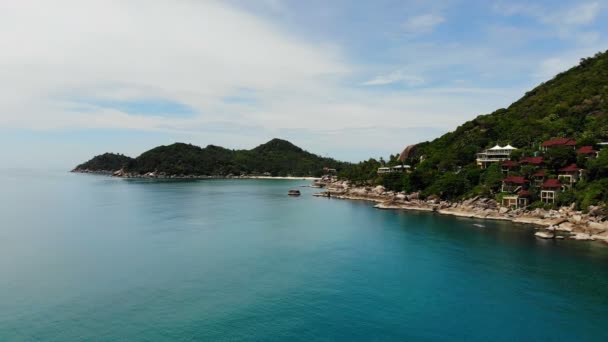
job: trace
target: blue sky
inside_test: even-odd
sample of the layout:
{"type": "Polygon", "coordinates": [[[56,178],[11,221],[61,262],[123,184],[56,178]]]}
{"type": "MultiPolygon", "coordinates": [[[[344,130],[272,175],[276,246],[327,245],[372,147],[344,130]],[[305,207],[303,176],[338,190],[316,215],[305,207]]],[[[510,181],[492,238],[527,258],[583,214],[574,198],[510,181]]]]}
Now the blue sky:
{"type": "Polygon", "coordinates": [[[312,152],[352,161],[396,153],[409,144],[434,138],[472,118],[509,105],[529,89],[576,64],[580,58],[608,49],[608,0],[575,1],[461,1],[453,0],[421,1],[325,1],[253,0],[201,1],[72,1],[43,2],[26,0],[0,3],[0,86],[0,144],[12,147],[3,153],[7,166],[20,167],[41,166],[67,168],[96,154],[111,151],[135,156],[157,145],[181,141],[201,145],[214,144],[232,148],[251,148],[275,137],[285,138],[312,152]]]}

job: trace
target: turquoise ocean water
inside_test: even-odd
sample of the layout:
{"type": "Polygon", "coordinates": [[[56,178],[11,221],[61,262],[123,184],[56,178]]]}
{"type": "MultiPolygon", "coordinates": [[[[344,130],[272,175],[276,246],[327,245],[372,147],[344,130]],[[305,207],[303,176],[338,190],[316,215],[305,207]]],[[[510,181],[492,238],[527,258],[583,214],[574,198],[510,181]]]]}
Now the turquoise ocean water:
{"type": "Polygon", "coordinates": [[[115,179],[101,176],[15,170],[0,172],[0,341],[413,341],[454,340],[483,341],[608,341],[608,248],[596,243],[535,240],[532,229],[503,222],[479,221],[428,214],[376,210],[368,203],[312,198],[313,189],[302,188],[303,197],[287,198],[287,190],[308,183],[300,181],[256,180],[155,181],[115,179]],[[474,223],[483,223],[485,228],[474,227],[474,223]]]}

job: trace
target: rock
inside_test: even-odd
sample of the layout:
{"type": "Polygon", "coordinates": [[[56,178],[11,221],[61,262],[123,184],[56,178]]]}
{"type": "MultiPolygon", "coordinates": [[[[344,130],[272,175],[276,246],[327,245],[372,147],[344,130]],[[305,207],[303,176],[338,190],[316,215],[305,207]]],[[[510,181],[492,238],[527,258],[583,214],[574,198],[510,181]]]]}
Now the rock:
{"type": "Polygon", "coordinates": [[[395,196],[395,200],[404,201],[406,199],[406,195],[405,195],[401,193],[400,193],[395,196]]]}
{"type": "Polygon", "coordinates": [[[373,192],[377,194],[381,194],[385,192],[385,187],[380,185],[376,186],[373,190],[373,192]]]}
{"type": "Polygon", "coordinates": [[[590,233],[594,235],[602,233],[608,230],[608,223],[594,222],[588,222],[589,230],[590,233]]]}
{"type": "Polygon", "coordinates": [[[584,233],[578,233],[571,236],[572,239],[579,240],[594,240],[594,239],[590,234],[584,233]]]}
{"type": "Polygon", "coordinates": [[[412,200],[418,200],[420,198],[420,194],[419,192],[415,192],[410,194],[407,196],[407,199],[411,201],[412,200]]]}
{"type": "Polygon", "coordinates": [[[560,231],[563,231],[570,232],[573,230],[574,226],[572,223],[568,222],[563,222],[565,223],[561,223],[556,229],[560,231]]]}
{"type": "Polygon", "coordinates": [[[604,215],[604,211],[602,207],[598,206],[589,206],[588,210],[588,214],[589,216],[594,217],[602,216],[604,215]]]}
{"type": "Polygon", "coordinates": [[[541,231],[540,232],[536,232],[535,235],[536,237],[544,239],[551,239],[555,238],[555,234],[553,232],[541,231]]]}
{"type": "Polygon", "coordinates": [[[578,215],[573,215],[571,221],[572,222],[576,223],[580,223],[582,220],[582,216],[577,214],[578,215]]]}
{"type": "Polygon", "coordinates": [[[351,190],[351,193],[355,195],[360,195],[362,196],[367,195],[368,192],[367,191],[365,188],[356,188],[351,190]]]}
{"type": "Polygon", "coordinates": [[[505,214],[510,211],[510,209],[506,207],[502,207],[499,209],[499,213],[501,214],[505,214]]]}

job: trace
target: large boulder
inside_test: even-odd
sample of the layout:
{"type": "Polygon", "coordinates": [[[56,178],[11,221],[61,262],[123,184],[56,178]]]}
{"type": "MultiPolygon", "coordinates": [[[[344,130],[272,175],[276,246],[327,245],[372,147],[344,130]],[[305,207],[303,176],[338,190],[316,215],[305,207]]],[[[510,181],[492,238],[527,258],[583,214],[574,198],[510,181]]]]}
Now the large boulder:
{"type": "Polygon", "coordinates": [[[589,206],[588,211],[588,215],[592,217],[604,216],[605,215],[604,210],[602,207],[598,206],[589,206]]]}
{"type": "Polygon", "coordinates": [[[417,151],[417,146],[415,143],[414,145],[410,145],[405,148],[401,153],[399,157],[399,161],[404,162],[408,159],[411,158],[415,157],[415,155],[417,151]]]}
{"type": "Polygon", "coordinates": [[[386,190],[384,186],[380,185],[376,186],[373,190],[373,192],[376,194],[381,194],[385,192],[386,190]]]}

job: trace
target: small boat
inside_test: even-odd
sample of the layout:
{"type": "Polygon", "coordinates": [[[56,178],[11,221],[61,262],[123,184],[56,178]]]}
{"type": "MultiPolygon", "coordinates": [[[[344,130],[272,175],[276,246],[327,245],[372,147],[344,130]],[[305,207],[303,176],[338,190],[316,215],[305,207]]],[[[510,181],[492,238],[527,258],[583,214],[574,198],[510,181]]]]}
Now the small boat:
{"type": "Polygon", "coordinates": [[[299,190],[289,190],[288,193],[289,196],[300,196],[301,194],[299,190]]]}
{"type": "Polygon", "coordinates": [[[473,226],[480,228],[485,228],[485,226],[481,224],[473,224],[473,226]]]}

